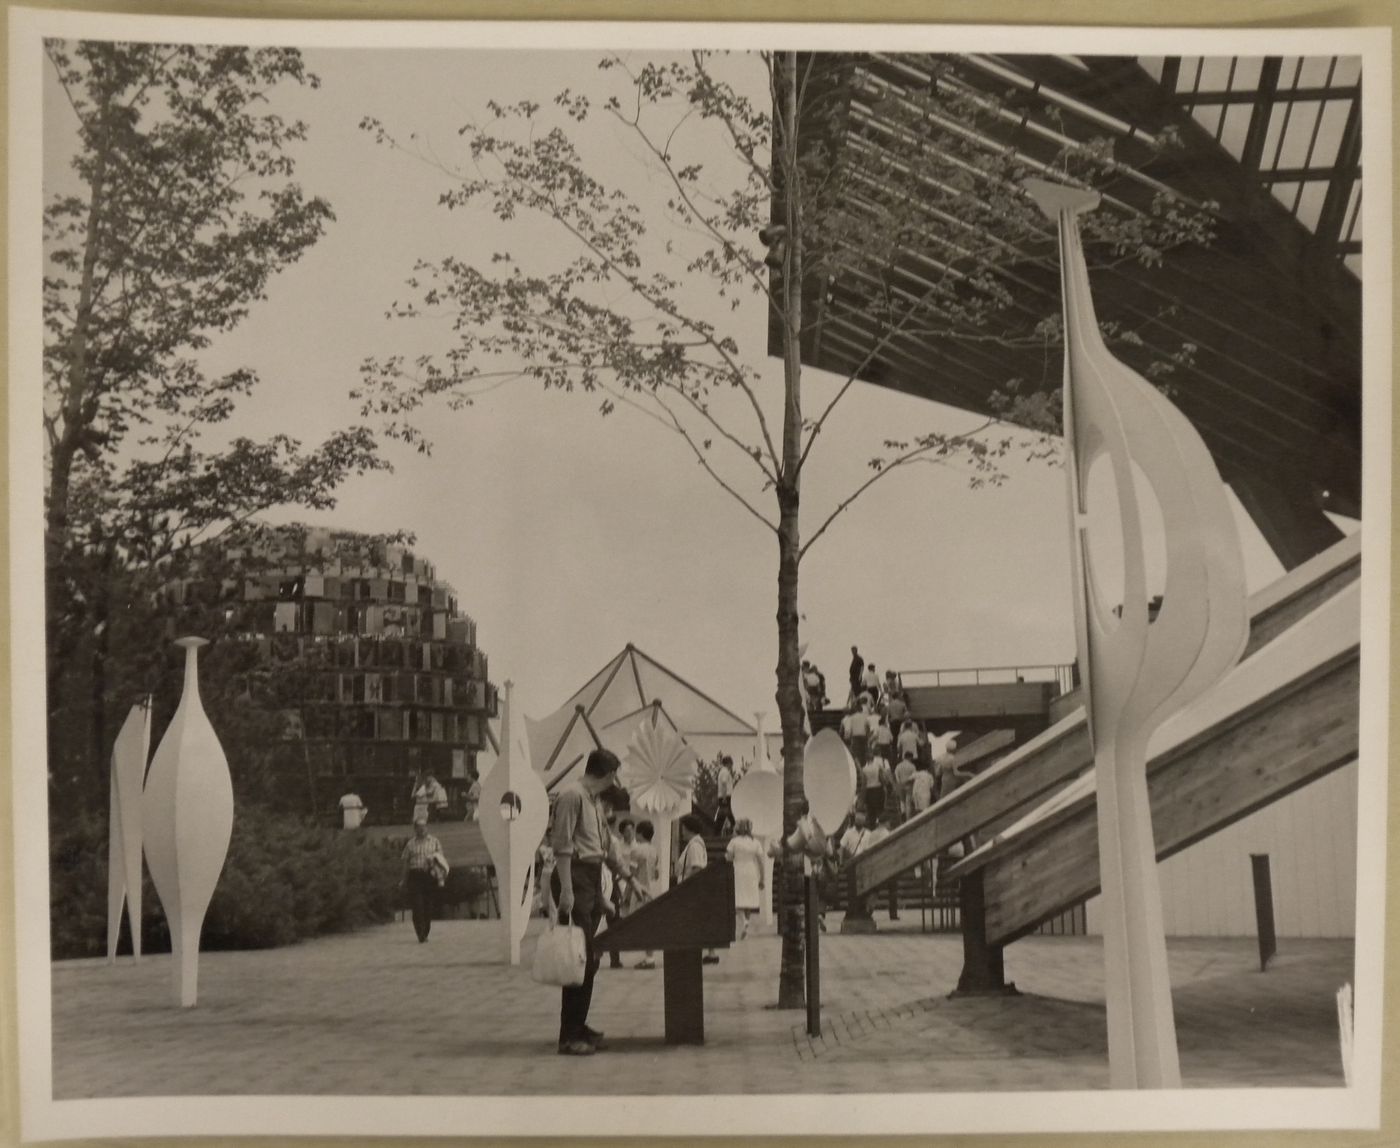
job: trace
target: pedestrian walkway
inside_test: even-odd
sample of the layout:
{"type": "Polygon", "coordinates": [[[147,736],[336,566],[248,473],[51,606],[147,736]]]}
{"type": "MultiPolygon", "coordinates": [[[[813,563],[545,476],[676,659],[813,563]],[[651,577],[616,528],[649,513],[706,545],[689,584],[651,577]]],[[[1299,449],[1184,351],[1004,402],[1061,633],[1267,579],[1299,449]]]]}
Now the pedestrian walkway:
{"type": "MultiPolygon", "coordinates": [[[[429,943],[420,946],[407,922],[272,951],[203,954],[197,1007],[185,1011],[171,1005],[169,956],[57,962],[53,969],[54,1088],[57,1099],[163,1095],[306,1095],[733,1094],[1094,1089],[1108,1087],[1101,944],[1095,937],[1029,937],[1006,950],[1007,975],[1023,991],[1020,997],[948,999],[962,961],[960,938],[904,932],[839,937],[833,914],[822,942],[823,1035],[809,1039],[802,1011],[774,1011],[780,943],[769,931],[727,950],[705,976],[706,1045],[669,1048],[662,1040],[662,972],[626,968],[599,972],[591,1021],[609,1035],[610,1051],[565,1063],[555,1056],[559,991],[533,983],[528,971],[539,922],[532,923],[519,968],[501,963],[498,922],[436,921],[429,943]]],[[[1259,973],[1256,946],[1248,939],[1175,940],[1169,944],[1184,1080],[1189,1087],[1342,1085],[1333,994],[1352,974],[1352,942],[1284,940],[1267,973],[1259,973]]]]}

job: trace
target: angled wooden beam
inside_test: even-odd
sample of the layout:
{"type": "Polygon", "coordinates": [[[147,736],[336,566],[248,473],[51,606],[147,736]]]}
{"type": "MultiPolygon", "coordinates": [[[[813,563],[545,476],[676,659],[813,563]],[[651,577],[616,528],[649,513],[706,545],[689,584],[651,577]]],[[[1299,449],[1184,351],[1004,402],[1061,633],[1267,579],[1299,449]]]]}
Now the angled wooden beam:
{"type": "MultiPolygon", "coordinates": [[[[857,894],[865,894],[889,879],[934,856],[973,833],[1004,822],[1009,816],[1068,783],[1092,767],[1093,757],[1082,705],[915,818],[907,821],[853,862],[857,894]]],[[[1251,635],[1244,657],[1249,656],[1359,579],[1360,537],[1359,531],[1250,597],[1251,635]]]]}
{"type": "MultiPolygon", "coordinates": [[[[1359,646],[1275,694],[1208,738],[1149,763],[1149,785],[1157,856],[1159,862],[1357,758],[1359,733],[1359,646]]],[[[1056,808],[1035,831],[1008,838],[979,861],[975,854],[964,861],[981,869],[985,902],[985,940],[991,944],[1008,944],[1053,916],[1099,892],[1096,804],[1091,784],[1056,808]]],[[[1075,786],[1093,781],[1087,773],[1075,786]]]]}

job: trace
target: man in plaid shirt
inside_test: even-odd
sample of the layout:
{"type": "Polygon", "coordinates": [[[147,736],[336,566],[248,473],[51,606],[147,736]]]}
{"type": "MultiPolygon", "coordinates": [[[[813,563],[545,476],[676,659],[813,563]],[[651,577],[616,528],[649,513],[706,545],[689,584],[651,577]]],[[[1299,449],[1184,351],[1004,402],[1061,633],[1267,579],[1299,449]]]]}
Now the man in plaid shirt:
{"type": "Polygon", "coordinates": [[[404,880],[415,930],[420,943],[426,942],[429,934],[436,891],[445,881],[449,868],[439,840],[427,832],[426,818],[415,818],[413,836],[405,845],[402,856],[405,867],[404,880]]]}

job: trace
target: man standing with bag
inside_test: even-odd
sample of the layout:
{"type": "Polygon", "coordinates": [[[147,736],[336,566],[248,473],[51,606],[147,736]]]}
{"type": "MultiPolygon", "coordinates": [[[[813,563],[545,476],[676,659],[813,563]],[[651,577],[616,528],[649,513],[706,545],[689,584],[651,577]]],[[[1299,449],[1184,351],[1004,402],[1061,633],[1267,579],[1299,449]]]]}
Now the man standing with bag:
{"type": "Polygon", "coordinates": [[[589,753],[581,780],[561,792],[555,805],[551,844],[556,861],[551,886],[557,904],[559,924],[573,924],[583,930],[586,948],[585,976],[581,985],[563,987],[558,1052],[562,1055],[588,1056],[603,1048],[603,1034],[586,1025],[595,976],[599,963],[594,937],[605,912],[601,873],[605,864],[613,864],[610,835],[600,796],[613,787],[621,763],[613,752],[599,748],[589,753]]]}

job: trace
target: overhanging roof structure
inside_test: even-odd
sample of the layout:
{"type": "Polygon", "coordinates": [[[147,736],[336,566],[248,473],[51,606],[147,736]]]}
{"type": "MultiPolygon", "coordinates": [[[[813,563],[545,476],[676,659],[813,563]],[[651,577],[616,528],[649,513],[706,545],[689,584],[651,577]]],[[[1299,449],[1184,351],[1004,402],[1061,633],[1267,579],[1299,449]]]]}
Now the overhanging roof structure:
{"type": "MultiPolygon", "coordinates": [[[[1352,58],[1161,58],[876,54],[821,57],[821,98],[843,101],[847,130],[842,140],[799,138],[805,148],[834,147],[835,163],[855,164],[884,148],[888,157],[907,144],[881,116],[892,100],[933,90],[986,100],[997,112],[977,127],[977,141],[989,152],[1013,149],[1031,171],[1047,169],[1068,144],[1099,140],[1112,149],[1114,168],[1101,211],[1152,212],[1165,190],[1194,205],[1213,205],[1214,240],[1168,250],[1156,268],[1125,259],[1090,272],[1100,321],[1137,331],[1142,344],[1114,349],[1137,370],[1193,348],[1171,377],[1171,397],[1201,433],[1221,471],[1287,568],[1296,566],[1341,536],[1322,510],[1360,518],[1361,484],[1360,195],[1360,61],[1352,58]],[[1168,150],[1155,145],[1165,134],[1180,142],[1168,150]]],[[[891,335],[840,283],[804,282],[804,363],[972,411],[993,413],[992,396],[1014,380],[1021,390],[1059,390],[1060,347],[1025,339],[963,338],[909,331],[891,335]]],[[[947,267],[955,240],[945,220],[929,212],[925,242],[903,249],[893,267],[870,265],[863,270],[889,290],[916,293],[927,285],[931,268],[947,267]]],[[[1022,321],[1059,316],[1061,290],[1052,244],[1045,251],[999,268],[1022,321]]],[[[769,351],[781,354],[781,330],[770,312],[769,351]]]]}

